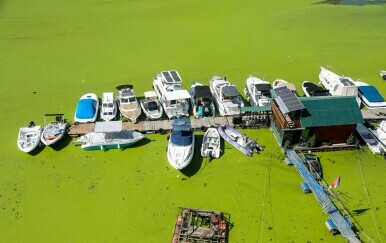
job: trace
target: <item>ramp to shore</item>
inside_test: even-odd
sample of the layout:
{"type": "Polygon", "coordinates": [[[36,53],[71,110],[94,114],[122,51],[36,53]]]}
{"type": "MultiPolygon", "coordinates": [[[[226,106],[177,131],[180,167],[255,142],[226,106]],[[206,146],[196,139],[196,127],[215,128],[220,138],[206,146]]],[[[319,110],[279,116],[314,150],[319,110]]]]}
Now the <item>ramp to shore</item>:
{"type": "Polygon", "coordinates": [[[323,209],[328,215],[334,224],[342,235],[349,242],[354,243],[358,243],[362,242],[357,238],[357,236],[345,220],[344,218],[332,201],[329,197],[326,191],[315,179],[307,169],[303,163],[302,159],[298,155],[295,151],[291,150],[287,150],[287,156],[292,162],[295,166],[298,172],[309,186],[314,195],[316,199],[322,207],[323,209]]]}

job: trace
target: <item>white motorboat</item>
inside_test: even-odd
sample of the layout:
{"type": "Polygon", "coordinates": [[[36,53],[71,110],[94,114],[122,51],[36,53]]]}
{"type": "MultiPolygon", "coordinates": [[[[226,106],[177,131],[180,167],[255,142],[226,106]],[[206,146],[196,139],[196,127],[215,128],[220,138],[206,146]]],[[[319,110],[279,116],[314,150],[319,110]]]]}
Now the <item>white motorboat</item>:
{"type": "Polygon", "coordinates": [[[324,87],[329,90],[330,94],[333,96],[355,96],[357,99],[358,105],[360,105],[360,100],[358,96],[358,89],[355,85],[353,80],[350,77],[340,76],[325,68],[321,66],[321,71],[319,75],[320,82],[321,82],[324,87]]]}
{"type": "Polygon", "coordinates": [[[382,146],[382,144],[378,141],[373,133],[366,127],[362,124],[357,124],[356,130],[370,150],[373,154],[380,154],[382,149],[382,151],[386,151],[386,147],[382,146]]]}
{"type": "Polygon", "coordinates": [[[45,114],[44,118],[44,122],[45,126],[43,131],[41,135],[41,140],[45,145],[50,146],[54,145],[64,137],[67,131],[68,127],[69,124],[65,121],[64,116],[64,114],[45,114]],[[50,121],[47,125],[46,122],[47,117],[51,117],[52,116],[56,117],[54,121],[50,121]]]}
{"type": "Polygon", "coordinates": [[[369,130],[380,143],[383,148],[386,148],[386,121],[382,121],[376,129],[369,129],[369,130]]]}
{"type": "Polygon", "coordinates": [[[367,83],[356,81],[353,83],[357,86],[358,90],[358,94],[362,102],[367,108],[372,109],[382,108],[386,108],[386,102],[384,99],[375,87],[367,84],[367,83]]]}
{"type": "Polygon", "coordinates": [[[170,134],[167,150],[167,157],[169,162],[173,168],[180,170],[185,168],[191,161],[193,157],[194,153],[195,139],[193,131],[191,127],[191,121],[186,118],[178,118],[180,119],[175,119],[172,123],[171,136],[170,134]]]}
{"type": "Polygon", "coordinates": [[[114,99],[114,93],[112,92],[105,92],[107,93],[103,93],[102,100],[102,102],[100,114],[101,118],[105,121],[110,121],[115,119],[117,115],[117,105],[114,99]]]}
{"type": "Polygon", "coordinates": [[[97,95],[93,93],[88,93],[84,95],[83,95],[78,102],[76,109],[76,111],[74,117],[74,123],[88,123],[95,122],[97,118],[99,106],[99,100],[97,95]]]}
{"type": "Polygon", "coordinates": [[[159,101],[158,100],[157,95],[155,91],[146,91],[148,92],[144,92],[144,94],[145,98],[140,100],[140,104],[142,108],[144,113],[147,117],[148,118],[152,120],[156,120],[161,118],[163,114],[163,109],[159,101]]]}
{"type": "Polygon", "coordinates": [[[304,93],[307,97],[311,97],[326,96],[331,96],[331,95],[328,90],[322,87],[321,87],[314,83],[308,81],[304,81],[302,84],[302,88],[304,93]]]}
{"type": "Polygon", "coordinates": [[[386,71],[382,71],[381,70],[380,75],[385,82],[386,80],[386,71]]]}
{"type": "Polygon", "coordinates": [[[207,86],[197,82],[193,82],[190,89],[191,101],[192,109],[194,117],[198,118],[201,117],[214,117],[215,115],[215,109],[211,92],[209,86],[207,86]]]}
{"type": "Polygon", "coordinates": [[[218,110],[221,116],[239,116],[241,113],[241,107],[245,107],[240,94],[236,87],[225,79],[218,76],[214,76],[211,80],[209,86],[215,102],[218,108],[218,110]]]}
{"type": "Polygon", "coordinates": [[[116,87],[119,93],[117,99],[120,112],[123,116],[129,119],[133,122],[136,123],[138,118],[141,114],[141,108],[139,103],[136,97],[133,89],[133,85],[121,85],[116,87]]]}
{"type": "Polygon", "coordinates": [[[299,96],[297,92],[297,90],[294,84],[292,83],[290,83],[282,79],[276,79],[273,83],[272,85],[273,89],[281,87],[286,87],[291,91],[297,96],[299,96]]]}
{"type": "Polygon", "coordinates": [[[154,88],[159,100],[163,107],[165,112],[169,119],[173,118],[184,117],[189,117],[189,103],[190,95],[187,90],[182,88],[182,81],[180,76],[177,71],[163,71],[155,76],[153,83],[153,88],[154,88]]]}
{"type": "Polygon", "coordinates": [[[34,150],[40,143],[40,139],[42,130],[42,126],[35,126],[34,122],[30,122],[29,126],[27,127],[21,127],[19,130],[17,142],[18,148],[22,151],[28,153],[34,150]]]}
{"type": "Polygon", "coordinates": [[[220,157],[221,145],[221,138],[217,128],[210,127],[204,134],[201,149],[201,156],[203,157],[218,158],[220,157]]]}
{"type": "Polygon", "coordinates": [[[131,130],[122,130],[122,121],[110,121],[106,122],[96,122],[94,132],[87,133],[79,138],[76,142],[81,144],[82,149],[86,151],[95,150],[123,149],[128,147],[136,143],[144,138],[144,135],[138,132],[131,130]]]}
{"type": "Polygon", "coordinates": [[[247,96],[247,100],[250,102],[251,106],[270,106],[271,104],[271,99],[272,99],[270,91],[272,87],[268,81],[264,81],[256,77],[250,76],[246,81],[246,86],[244,90],[244,94],[247,96]]]}

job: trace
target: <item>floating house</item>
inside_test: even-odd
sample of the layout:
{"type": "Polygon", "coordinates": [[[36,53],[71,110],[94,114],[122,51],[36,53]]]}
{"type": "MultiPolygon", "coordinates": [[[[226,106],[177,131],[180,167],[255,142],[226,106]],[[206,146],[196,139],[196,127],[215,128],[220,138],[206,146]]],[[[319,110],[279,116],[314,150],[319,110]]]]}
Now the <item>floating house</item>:
{"type": "Polygon", "coordinates": [[[356,101],[356,97],[352,96],[311,97],[296,97],[290,90],[285,87],[281,87],[271,90],[272,96],[272,109],[271,128],[276,138],[281,146],[292,145],[297,145],[305,147],[319,146],[325,144],[331,144],[346,143],[348,137],[356,131],[356,124],[364,122],[362,115],[356,101]]]}

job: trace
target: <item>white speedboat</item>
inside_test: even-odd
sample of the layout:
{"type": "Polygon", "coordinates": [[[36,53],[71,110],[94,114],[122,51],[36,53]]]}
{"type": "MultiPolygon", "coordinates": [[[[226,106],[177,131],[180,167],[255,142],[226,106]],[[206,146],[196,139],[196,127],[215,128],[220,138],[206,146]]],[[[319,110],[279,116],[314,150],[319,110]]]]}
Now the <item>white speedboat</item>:
{"type": "Polygon", "coordinates": [[[221,145],[221,138],[217,128],[210,127],[204,134],[201,149],[201,156],[203,157],[218,158],[220,157],[221,145]]]}
{"type": "Polygon", "coordinates": [[[51,146],[55,144],[61,140],[65,135],[67,131],[68,127],[69,124],[65,121],[64,116],[64,114],[45,114],[44,118],[44,122],[45,126],[43,131],[41,135],[41,142],[48,146],[51,146]],[[54,116],[56,120],[52,121],[50,121],[47,125],[46,122],[47,117],[51,117],[54,116]]]}
{"type": "Polygon", "coordinates": [[[157,95],[155,91],[146,91],[148,92],[144,92],[144,94],[145,98],[140,100],[140,104],[142,108],[144,113],[147,117],[148,118],[152,120],[156,120],[161,118],[163,114],[163,109],[159,101],[158,100],[157,95]]]}
{"type": "Polygon", "coordinates": [[[201,117],[214,117],[215,115],[215,109],[211,92],[209,87],[197,82],[193,82],[190,89],[191,101],[192,109],[194,117],[198,118],[201,117]]]}
{"type": "Polygon", "coordinates": [[[81,148],[86,151],[95,150],[123,149],[128,147],[136,143],[144,138],[144,135],[138,132],[131,130],[122,130],[122,121],[110,121],[106,122],[96,122],[94,132],[87,133],[79,138],[76,142],[81,144],[81,148]]]}
{"type": "Polygon", "coordinates": [[[95,122],[97,118],[99,106],[99,100],[97,95],[93,93],[88,93],[84,95],[83,95],[78,102],[74,118],[74,123],[86,123],[95,122]]]}
{"type": "Polygon", "coordinates": [[[304,93],[307,97],[324,96],[331,96],[331,95],[328,90],[322,87],[321,87],[314,83],[308,81],[304,81],[302,84],[302,88],[304,93]]]}
{"type": "Polygon", "coordinates": [[[40,143],[40,139],[42,130],[42,126],[35,126],[34,122],[30,122],[29,126],[20,128],[19,130],[17,142],[18,148],[22,151],[28,153],[34,150],[40,143]]]}
{"type": "Polygon", "coordinates": [[[244,90],[244,94],[247,96],[247,100],[250,102],[251,106],[270,106],[271,104],[271,95],[270,91],[272,87],[268,81],[264,81],[256,77],[250,76],[246,81],[246,86],[244,90]]]}
{"type": "Polygon", "coordinates": [[[357,86],[358,90],[358,94],[362,102],[367,108],[372,109],[382,108],[386,108],[386,102],[384,99],[375,87],[367,84],[367,83],[356,81],[353,83],[357,86]]]}
{"type": "Polygon", "coordinates": [[[386,121],[382,121],[376,129],[369,129],[370,132],[375,136],[377,140],[381,143],[382,147],[385,147],[386,149],[386,121]]]}
{"type": "Polygon", "coordinates": [[[209,86],[215,102],[218,108],[218,110],[221,116],[239,116],[241,113],[241,107],[245,107],[240,94],[236,87],[225,79],[218,76],[214,76],[211,80],[209,86]]]}
{"type": "Polygon", "coordinates": [[[191,127],[191,121],[186,118],[178,118],[180,119],[175,119],[172,123],[171,136],[170,134],[167,150],[167,157],[170,164],[173,168],[180,170],[185,168],[191,162],[194,153],[195,139],[193,131],[191,127]]]}
{"type": "Polygon", "coordinates": [[[173,118],[184,117],[189,117],[189,103],[190,95],[187,90],[182,88],[182,81],[180,76],[177,71],[163,71],[155,76],[153,83],[153,88],[154,88],[159,100],[163,107],[165,112],[169,119],[173,118]]]}
{"type": "Polygon", "coordinates": [[[325,88],[329,90],[329,91],[332,96],[355,96],[357,99],[358,105],[360,105],[360,100],[358,96],[358,89],[355,85],[353,80],[349,77],[340,76],[325,68],[321,66],[321,71],[319,75],[319,77],[320,81],[325,88]]]}
{"type": "Polygon", "coordinates": [[[121,85],[116,87],[119,93],[117,99],[120,112],[123,116],[129,119],[133,122],[136,123],[138,118],[141,114],[141,108],[139,103],[136,97],[133,89],[133,85],[121,85]]]}
{"type": "Polygon", "coordinates": [[[297,90],[294,84],[292,83],[290,83],[282,79],[276,79],[273,83],[272,85],[273,89],[281,87],[286,87],[291,91],[297,96],[299,96],[297,92],[297,90]]]}
{"type": "Polygon", "coordinates": [[[114,99],[114,93],[112,92],[105,92],[107,93],[103,93],[102,100],[102,102],[100,114],[101,118],[105,121],[110,121],[115,119],[117,115],[117,105],[114,99]]]}
{"type": "Polygon", "coordinates": [[[386,71],[382,71],[381,70],[380,75],[385,82],[386,80],[386,71]]]}
{"type": "Polygon", "coordinates": [[[362,124],[357,124],[356,130],[365,143],[373,154],[380,154],[382,149],[382,151],[386,151],[386,147],[382,146],[382,144],[378,141],[373,133],[366,127],[362,124]]]}

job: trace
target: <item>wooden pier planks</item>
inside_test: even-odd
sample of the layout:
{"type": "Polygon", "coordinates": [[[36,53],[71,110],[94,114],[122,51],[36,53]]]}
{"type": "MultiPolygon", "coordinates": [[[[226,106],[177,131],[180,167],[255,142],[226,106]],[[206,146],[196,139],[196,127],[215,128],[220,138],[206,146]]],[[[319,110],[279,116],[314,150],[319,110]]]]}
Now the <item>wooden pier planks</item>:
{"type": "MultiPolygon", "coordinates": [[[[148,133],[164,131],[170,131],[171,127],[172,120],[158,120],[154,121],[145,121],[137,123],[127,122],[122,122],[122,129],[129,130],[136,130],[141,132],[148,133]]],[[[229,125],[233,126],[233,117],[205,117],[207,118],[192,119],[192,128],[196,130],[202,127],[208,128],[209,127],[214,126],[216,127],[220,125],[229,125]]],[[[69,129],[68,135],[73,137],[80,136],[93,131],[96,123],[86,123],[84,124],[72,124],[69,129]]]]}
{"type": "Polygon", "coordinates": [[[369,121],[377,121],[386,120],[386,108],[380,108],[376,109],[362,109],[361,112],[364,120],[369,121]]]}

